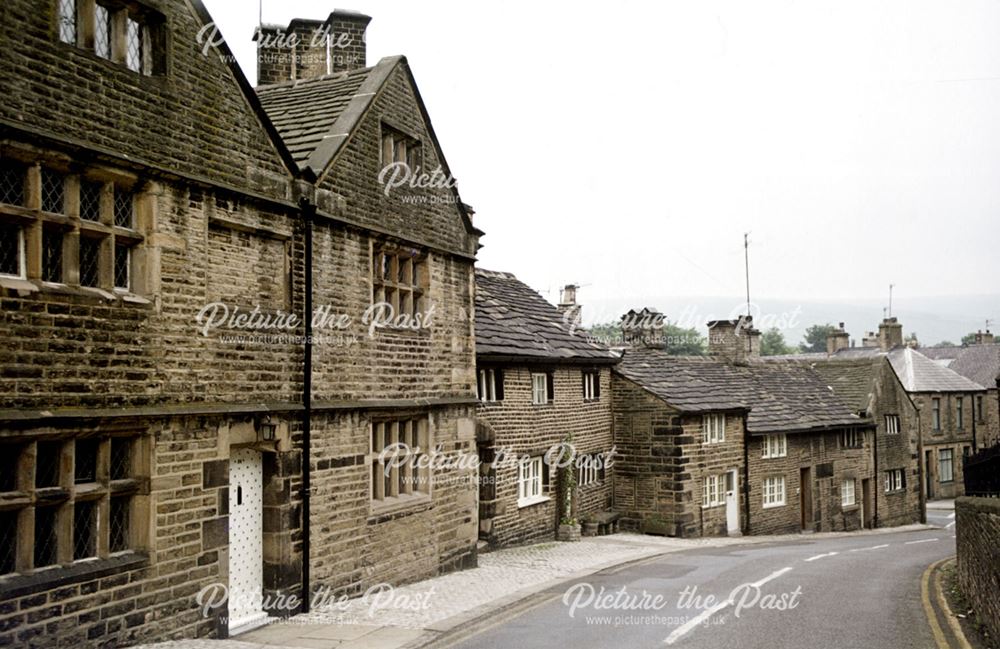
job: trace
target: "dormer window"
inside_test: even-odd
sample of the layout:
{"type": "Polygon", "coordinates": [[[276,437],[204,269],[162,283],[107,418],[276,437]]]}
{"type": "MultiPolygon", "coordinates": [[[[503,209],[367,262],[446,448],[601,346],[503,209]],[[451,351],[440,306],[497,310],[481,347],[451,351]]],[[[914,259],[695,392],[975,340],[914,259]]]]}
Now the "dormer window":
{"type": "Polygon", "coordinates": [[[156,12],[141,6],[116,0],[58,0],[58,32],[60,41],[91,51],[99,58],[121,65],[131,71],[143,75],[160,75],[165,73],[165,50],[164,19],[156,12]]]}

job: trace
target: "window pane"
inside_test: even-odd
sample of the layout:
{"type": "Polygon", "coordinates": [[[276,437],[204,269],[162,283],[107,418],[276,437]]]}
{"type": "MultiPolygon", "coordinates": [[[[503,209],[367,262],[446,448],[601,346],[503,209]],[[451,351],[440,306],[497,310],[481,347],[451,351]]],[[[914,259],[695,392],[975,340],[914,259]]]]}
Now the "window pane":
{"type": "Polygon", "coordinates": [[[59,26],[60,40],[65,43],[72,44],[76,44],[76,15],[75,0],[59,0],[59,26]]]}
{"type": "Polygon", "coordinates": [[[115,497],[110,499],[110,543],[109,548],[111,552],[119,552],[128,549],[129,511],[130,501],[130,497],[115,497]]]}
{"type": "Polygon", "coordinates": [[[130,17],[127,21],[126,48],[126,64],[129,69],[135,72],[142,72],[142,26],[130,17]]]}
{"type": "Polygon", "coordinates": [[[38,568],[55,564],[58,558],[58,549],[56,517],[57,507],[37,507],[35,511],[34,532],[34,567],[38,568]]]}
{"type": "Polygon", "coordinates": [[[115,245],[114,272],[114,286],[117,288],[130,289],[130,250],[127,246],[115,245]]]}
{"type": "Polygon", "coordinates": [[[95,52],[98,56],[106,59],[110,59],[110,35],[109,12],[106,7],[96,3],[95,10],[95,33],[94,37],[95,45],[95,52]]]}
{"type": "Polygon", "coordinates": [[[98,441],[93,439],[81,439],[76,441],[75,446],[75,463],[74,480],[75,484],[96,482],[97,474],[98,441]]]}
{"type": "Polygon", "coordinates": [[[62,442],[38,442],[36,450],[35,487],[40,488],[59,486],[59,477],[60,471],[62,442]]]}
{"type": "Polygon", "coordinates": [[[15,205],[24,206],[24,187],[26,175],[25,167],[13,161],[4,161],[0,167],[0,202],[15,205]]]}
{"type": "Polygon", "coordinates": [[[17,529],[18,511],[5,511],[0,513],[0,575],[14,572],[16,565],[17,529]]]}
{"type": "Polygon", "coordinates": [[[96,556],[97,508],[97,503],[93,501],[87,502],[78,502],[74,504],[74,551],[73,556],[74,560],[96,556]]]}
{"type": "Polygon", "coordinates": [[[62,250],[63,246],[63,236],[62,232],[47,228],[43,232],[43,251],[42,268],[43,280],[48,282],[61,283],[63,280],[62,250]]]}
{"type": "Polygon", "coordinates": [[[114,202],[114,221],[116,226],[128,228],[134,228],[134,197],[133,193],[119,187],[115,187],[114,202]]]}
{"type": "Polygon", "coordinates": [[[111,443],[111,452],[110,475],[112,480],[128,479],[131,475],[131,440],[126,438],[112,438],[111,443]]]}
{"type": "Polygon", "coordinates": [[[102,191],[102,184],[97,182],[83,180],[80,186],[80,217],[85,220],[96,221],[100,221],[100,198],[102,191]]]}
{"type": "Polygon", "coordinates": [[[13,445],[0,446],[0,492],[8,492],[17,490],[18,484],[18,464],[21,450],[20,447],[13,445]]]}
{"type": "Polygon", "coordinates": [[[18,277],[22,277],[22,256],[23,248],[21,227],[14,225],[0,224],[0,275],[6,275],[18,277]]]}
{"type": "Polygon", "coordinates": [[[51,213],[64,213],[65,178],[64,175],[51,169],[42,168],[41,173],[41,186],[42,210],[51,213]]]}
{"type": "Polygon", "coordinates": [[[80,286],[96,287],[99,283],[99,259],[100,241],[96,239],[81,237],[79,241],[80,286]]]}

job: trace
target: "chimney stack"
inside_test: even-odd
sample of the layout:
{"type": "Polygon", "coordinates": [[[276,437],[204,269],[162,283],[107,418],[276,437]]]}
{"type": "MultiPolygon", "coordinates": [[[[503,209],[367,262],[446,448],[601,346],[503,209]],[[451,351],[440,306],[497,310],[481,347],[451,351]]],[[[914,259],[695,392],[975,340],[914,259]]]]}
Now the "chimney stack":
{"type": "Polygon", "coordinates": [[[987,329],[984,333],[982,330],[976,332],[974,340],[976,344],[994,344],[994,335],[987,329]]]}
{"type": "Polygon", "coordinates": [[[579,327],[582,320],[582,305],[578,305],[576,299],[576,291],[580,286],[569,284],[562,289],[560,302],[557,307],[563,316],[563,321],[569,324],[579,327]]]}
{"type": "Polygon", "coordinates": [[[845,330],[845,323],[841,322],[838,329],[831,331],[827,337],[827,354],[831,356],[837,353],[839,350],[848,348],[850,345],[850,339],[849,335],[845,330]]]}
{"type": "Polygon", "coordinates": [[[253,36],[257,45],[258,85],[264,85],[313,78],[366,67],[366,55],[365,32],[371,17],[353,11],[334,10],[325,21],[295,18],[285,27],[278,25],[261,25],[253,36]]]}
{"type": "Polygon", "coordinates": [[[666,349],[664,330],[666,323],[666,317],[656,310],[644,307],[640,312],[632,309],[621,317],[620,324],[622,331],[625,345],[634,348],[643,348],[666,349]]]}
{"type": "Polygon", "coordinates": [[[753,327],[752,316],[745,315],[735,320],[717,320],[708,322],[709,336],[708,350],[710,355],[720,356],[735,364],[744,365],[760,356],[760,331],[753,327]]]}
{"type": "Polygon", "coordinates": [[[879,341],[876,333],[872,331],[867,331],[863,337],[862,342],[862,347],[879,347],[879,341]]]}
{"type": "Polygon", "coordinates": [[[887,351],[896,347],[902,346],[903,342],[902,325],[898,322],[896,317],[885,318],[879,326],[878,341],[878,345],[882,351],[887,351]]]}

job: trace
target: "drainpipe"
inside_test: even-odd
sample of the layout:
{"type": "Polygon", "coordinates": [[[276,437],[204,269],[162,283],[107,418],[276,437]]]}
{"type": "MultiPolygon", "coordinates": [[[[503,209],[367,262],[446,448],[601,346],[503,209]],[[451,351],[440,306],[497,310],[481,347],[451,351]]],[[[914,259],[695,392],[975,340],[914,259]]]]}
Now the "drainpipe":
{"type": "MultiPolygon", "coordinates": [[[[974,455],[977,451],[977,447],[976,410],[976,397],[979,395],[973,394],[970,395],[971,406],[972,438],[972,451],[974,455]]],[[[963,471],[964,473],[964,466],[963,471]]]]}
{"type": "Polygon", "coordinates": [[[302,612],[310,612],[310,505],[311,471],[311,412],[312,378],[312,353],[313,349],[312,334],[313,290],[313,224],[316,208],[308,199],[303,198],[299,201],[304,224],[304,327],[305,333],[303,371],[302,469],[301,501],[302,510],[302,612]]]}
{"type": "Polygon", "coordinates": [[[747,427],[748,414],[744,412],[742,417],[743,421],[743,468],[744,477],[743,481],[744,511],[744,535],[751,535],[750,514],[750,485],[749,462],[749,433],[747,427]]]}
{"type": "Polygon", "coordinates": [[[919,496],[920,522],[925,525],[927,521],[926,514],[926,498],[927,500],[925,472],[926,472],[923,443],[921,414],[919,406],[916,410],[918,426],[918,464],[919,496]]]}
{"type": "Polygon", "coordinates": [[[873,529],[879,527],[878,506],[878,493],[879,485],[878,476],[879,472],[878,453],[878,428],[876,423],[873,432],[873,457],[875,472],[873,482],[874,500],[873,523],[873,529]]]}

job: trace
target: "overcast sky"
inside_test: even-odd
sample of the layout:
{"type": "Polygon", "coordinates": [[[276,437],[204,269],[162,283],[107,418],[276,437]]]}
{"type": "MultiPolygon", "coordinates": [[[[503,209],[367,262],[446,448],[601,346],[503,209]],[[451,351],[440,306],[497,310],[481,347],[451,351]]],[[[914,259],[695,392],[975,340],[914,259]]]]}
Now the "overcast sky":
{"type": "MultiPolygon", "coordinates": [[[[883,297],[891,281],[907,296],[997,294],[1000,223],[1000,3],[996,2],[658,2],[398,2],[359,0],[351,8],[374,16],[368,31],[368,63],[396,53],[407,55],[464,200],[476,209],[475,223],[485,231],[482,267],[512,271],[543,292],[568,282],[581,283],[590,301],[653,296],[741,296],[744,291],[742,234],[750,230],[751,278],[754,296],[833,301],[883,297]]],[[[253,83],[256,79],[252,34],[258,20],[256,0],[204,0],[253,83]]],[[[292,17],[325,18],[334,7],[311,0],[264,0],[263,21],[287,24],[292,17]]]]}

